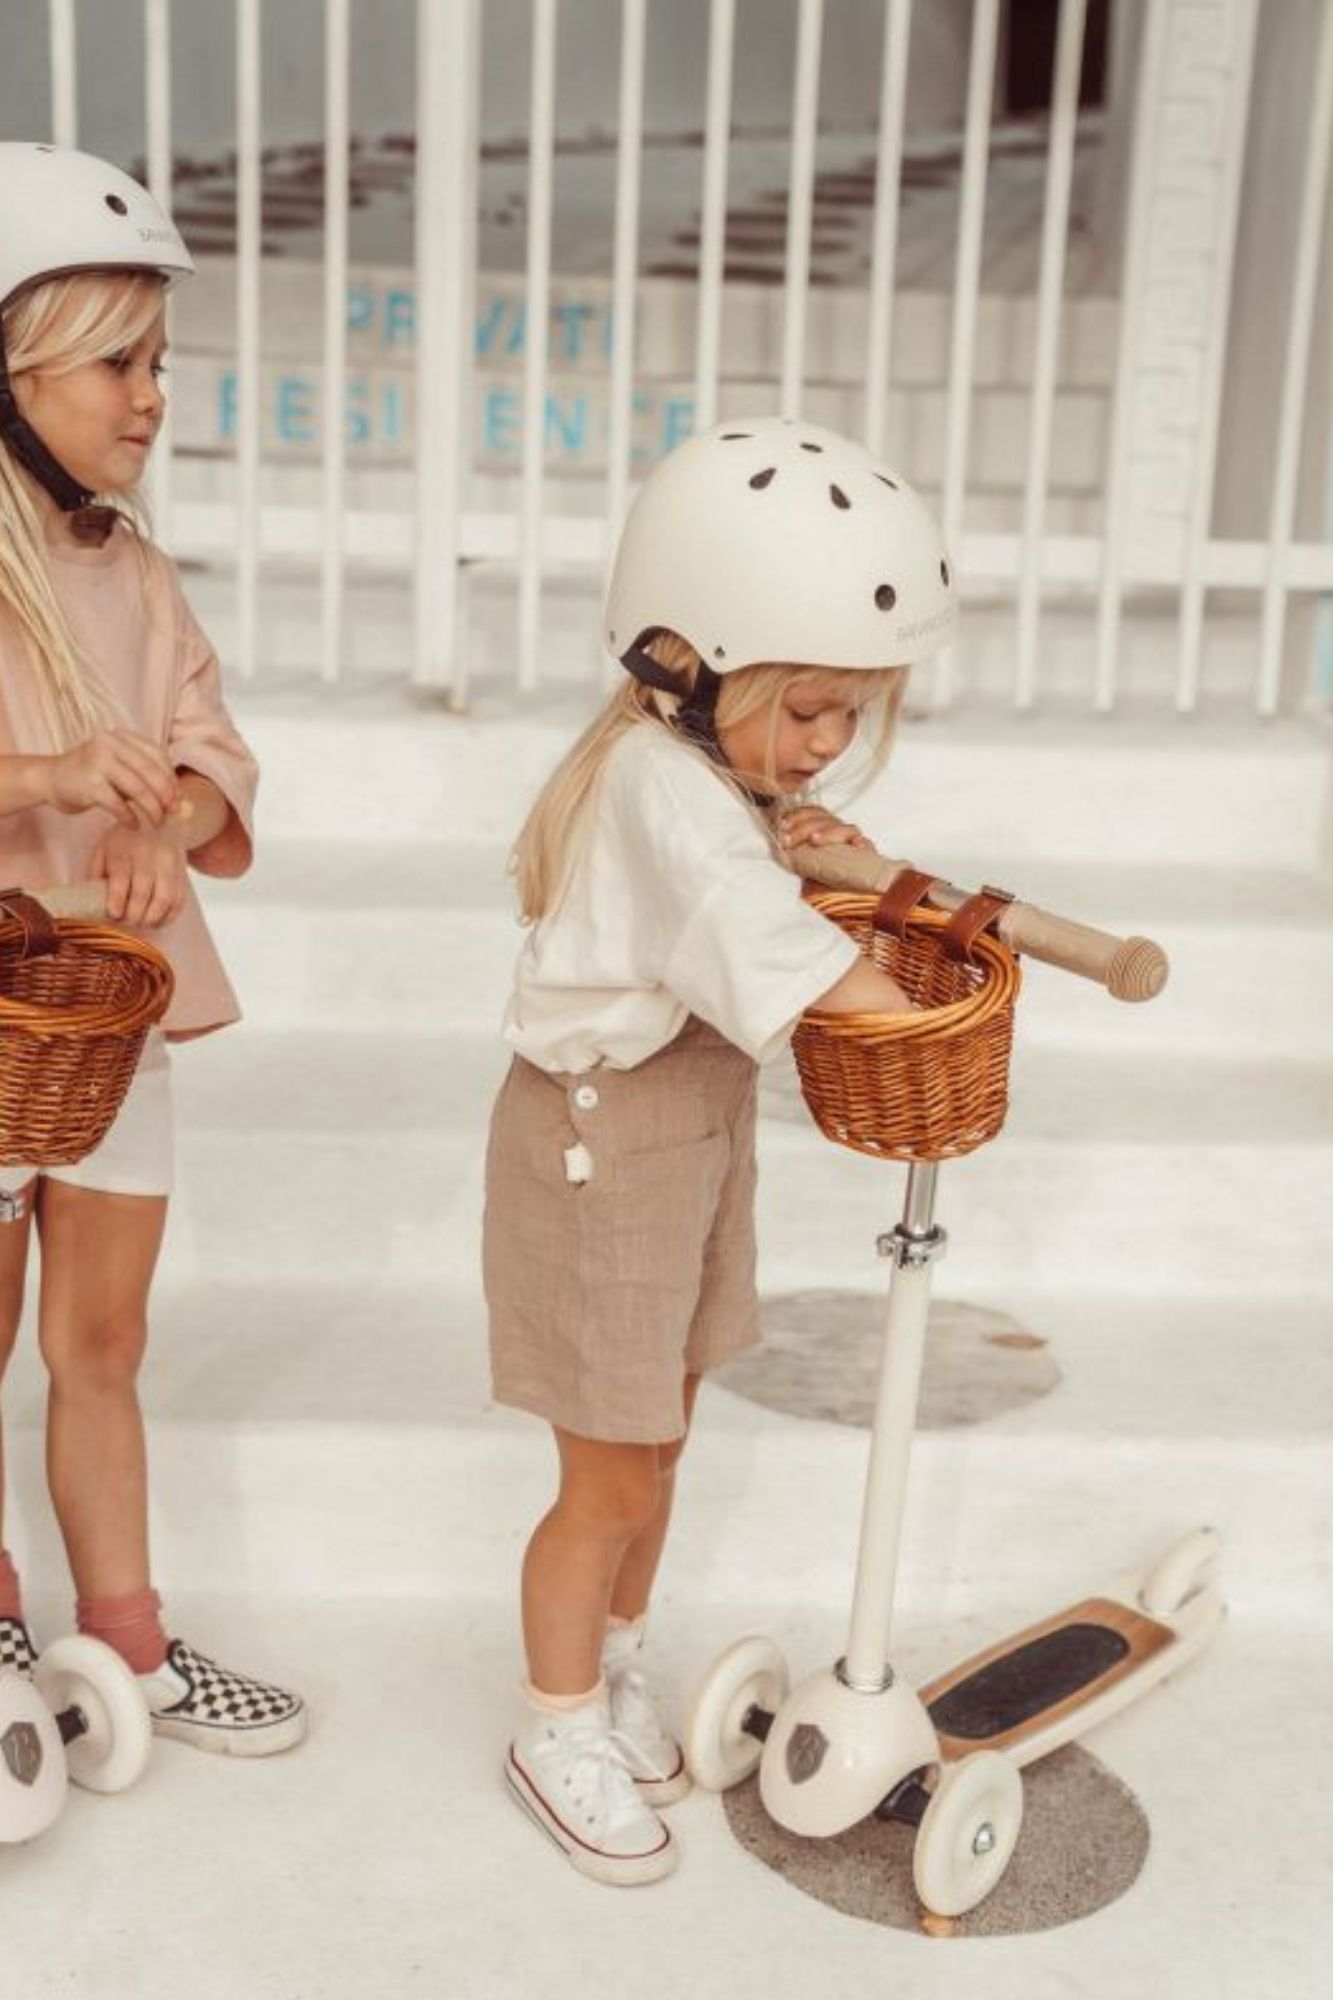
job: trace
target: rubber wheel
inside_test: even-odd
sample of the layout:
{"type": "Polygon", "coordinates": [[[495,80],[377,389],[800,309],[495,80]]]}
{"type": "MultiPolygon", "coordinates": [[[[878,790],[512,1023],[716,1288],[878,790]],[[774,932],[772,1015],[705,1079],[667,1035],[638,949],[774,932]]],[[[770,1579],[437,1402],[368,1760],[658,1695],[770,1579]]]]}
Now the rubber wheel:
{"type": "Polygon", "coordinates": [[[714,1664],[696,1700],[685,1734],[684,1747],[687,1764],[695,1782],[705,1789],[720,1792],[739,1784],[754,1771],[762,1756],[763,1742],[743,1729],[746,1716],[754,1708],[774,1715],[787,1695],[789,1679],[784,1657],[774,1642],[763,1636],[749,1636],[733,1644],[714,1664]]]}
{"type": "Polygon", "coordinates": [[[37,1836],[56,1820],[62,1810],[67,1790],[66,1756],[59,1732],[47,1706],[33,1686],[15,1670],[0,1670],[0,1842],[24,1842],[37,1836]]]}
{"type": "Polygon", "coordinates": [[[147,1766],[152,1740],[150,1714],[134,1673],[112,1649],[87,1635],[75,1634],[61,1638],[43,1652],[34,1671],[34,1681],[44,1701],[55,1715],[77,1708],[88,1726],[65,1747],[70,1778],[83,1788],[106,1794],[122,1791],[136,1782],[147,1766]]]}
{"type": "Polygon", "coordinates": [[[981,1751],[941,1768],[939,1779],[918,1830],[912,1861],[918,1898],[928,1911],[943,1917],[959,1916],[978,1906],[996,1888],[1012,1857],[1023,1819],[1023,1785],[1017,1768],[998,1751],[981,1751]]]}
{"type": "Polygon", "coordinates": [[[1172,1545],[1145,1574],[1138,1592],[1140,1606],[1151,1616],[1170,1617],[1180,1610],[1188,1599],[1196,1593],[1213,1565],[1222,1539],[1214,1528],[1201,1528],[1191,1532],[1172,1545]]]}

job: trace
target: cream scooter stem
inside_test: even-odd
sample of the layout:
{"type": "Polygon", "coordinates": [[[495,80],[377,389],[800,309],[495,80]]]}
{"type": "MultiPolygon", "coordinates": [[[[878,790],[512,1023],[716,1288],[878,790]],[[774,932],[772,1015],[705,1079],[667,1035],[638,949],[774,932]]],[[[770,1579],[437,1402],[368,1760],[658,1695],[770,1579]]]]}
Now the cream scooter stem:
{"type": "Polygon", "coordinates": [[[911,1445],[917,1413],[931,1285],[931,1264],[943,1253],[947,1236],[932,1223],[937,1164],[914,1163],[910,1166],[901,1221],[878,1241],[879,1253],[893,1260],[884,1343],[863,1508],[856,1580],[846,1654],[837,1672],[846,1685],[857,1692],[880,1694],[894,1679],[888,1653],[911,1445]]]}

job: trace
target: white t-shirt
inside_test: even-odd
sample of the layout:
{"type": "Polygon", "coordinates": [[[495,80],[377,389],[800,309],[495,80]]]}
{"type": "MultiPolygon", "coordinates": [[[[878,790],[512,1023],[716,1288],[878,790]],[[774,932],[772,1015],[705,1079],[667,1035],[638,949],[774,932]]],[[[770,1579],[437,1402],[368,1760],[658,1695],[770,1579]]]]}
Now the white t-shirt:
{"type": "Polygon", "coordinates": [[[562,901],[532,929],[520,957],[504,1035],[515,1050],[542,1070],[578,1072],[602,1062],[615,1069],[633,1068],[668,1044],[694,1013],[759,1062],[777,1053],[806,1007],[836,983],[857,960],[857,948],[850,938],[801,899],[799,879],[783,867],[748,807],[700,755],[653,721],[634,726],[612,748],[600,776],[591,827],[562,901]]]}

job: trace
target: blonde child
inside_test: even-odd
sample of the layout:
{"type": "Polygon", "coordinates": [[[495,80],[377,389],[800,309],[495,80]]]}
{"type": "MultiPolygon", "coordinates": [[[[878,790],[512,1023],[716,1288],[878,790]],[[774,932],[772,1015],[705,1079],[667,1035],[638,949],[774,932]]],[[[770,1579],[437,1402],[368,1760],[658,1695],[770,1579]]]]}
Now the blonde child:
{"type": "MultiPolygon", "coordinates": [[[[173,566],[114,501],[134,495],[164,411],[165,288],[194,267],[172,222],[137,183],[99,159],[52,145],[0,144],[0,889],[105,879],[109,917],[149,934],[174,964],[177,990],[162,1031],[152,1033],[119,1115],[103,1143],[80,1164],[39,1171],[22,1163],[0,1166],[0,1375],[17,1336],[33,1222],[41,1244],[39,1339],[50,1380],[46,1460],[50,1489],[76,1587],[79,1628],[112,1644],[138,1675],[158,1731],[211,1750],[258,1756],[290,1746],[304,1734],[305,1712],[298,1696],[222,1668],[165,1629],[149,1569],[144,1435],[135,1382],[146,1339],[147,1303],[173,1181],[168,1045],[230,1023],[239,1011],[190,884],[188,868],[233,877],[249,867],[256,768],[222,701],[216,657],[185,604],[173,566]]],[[[13,1563],[0,1538],[0,1663],[29,1669],[34,1656],[13,1563]]]]}
{"type": "Polygon", "coordinates": [[[909,666],[946,643],[954,617],[952,584],[936,526],[919,497],[857,445],[805,423],[763,418],[719,426],[673,452],[646,481],[623,534],[606,608],[606,644],[630,675],[547,782],[521,832],[514,857],[527,937],[506,1025],[515,1056],[492,1113],[483,1254],[496,1397],[551,1424],[560,1467],[558,1496],[529,1541],[521,1578],[528,1703],[505,1764],[512,1795],[582,1873],[611,1884],[651,1882],[675,1866],[676,1843],[657,1810],[689,1789],[680,1748],[661,1723],[639,1664],[645,1617],[669,1522],[675,1474],[701,1375],[758,1338],[754,1224],[755,1066],[781,1048],[804,1009],[901,1011],[906,996],[803,900],[781,849],[800,840],[860,841],[859,832],[807,800],[808,788],[859,739],[873,765],[886,757],[909,666]]]}

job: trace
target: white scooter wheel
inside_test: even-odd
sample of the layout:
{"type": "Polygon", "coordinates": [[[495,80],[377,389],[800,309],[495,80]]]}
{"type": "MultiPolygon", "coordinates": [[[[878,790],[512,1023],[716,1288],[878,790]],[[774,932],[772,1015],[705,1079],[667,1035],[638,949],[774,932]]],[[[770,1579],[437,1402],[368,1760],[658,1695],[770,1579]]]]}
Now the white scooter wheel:
{"type": "Polygon", "coordinates": [[[1022,1779],[1016,1767],[998,1751],[981,1751],[944,1766],[919,1828],[913,1854],[914,1879],[918,1897],[926,1909],[940,1916],[958,1916],[978,1906],[998,1884],[1013,1854],[1023,1819],[1022,1779]]]}
{"type": "Polygon", "coordinates": [[[73,1708],[85,1719],[86,1727],[65,1746],[70,1778],[85,1789],[108,1794],[129,1788],[143,1773],[150,1754],[152,1738],[148,1708],[133,1671],[111,1648],[86,1635],[72,1634],[58,1640],[41,1654],[34,1671],[34,1684],[55,1716],[73,1708]]]}
{"type": "Polygon", "coordinates": [[[1221,1537],[1214,1528],[1201,1528],[1191,1532],[1172,1545],[1145,1574],[1138,1591],[1140,1606],[1151,1616],[1166,1618],[1173,1616],[1198,1589],[1211,1569],[1220,1547],[1221,1537]]]}
{"type": "Polygon", "coordinates": [[[40,1835],[60,1814],[67,1791],[66,1756],[58,1730],[47,1706],[29,1682],[16,1671],[0,1670],[0,1842],[23,1842],[40,1835]]]}
{"type": "Polygon", "coordinates": [[[740,1783],[755,1769],[763,1753],[763,1740],[744,1729],[745,1718],[755,1709],[774,1715],[787,1695],[789,1680],[785,1659],[774,1642],[763,1636],[749,1636],[733,1644],[714,1664],[698,1696],[685,1733],[684,1748],[688,1767],[696,1783],[707,1790],[724,1791],[740,1783]]]}

